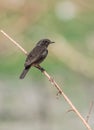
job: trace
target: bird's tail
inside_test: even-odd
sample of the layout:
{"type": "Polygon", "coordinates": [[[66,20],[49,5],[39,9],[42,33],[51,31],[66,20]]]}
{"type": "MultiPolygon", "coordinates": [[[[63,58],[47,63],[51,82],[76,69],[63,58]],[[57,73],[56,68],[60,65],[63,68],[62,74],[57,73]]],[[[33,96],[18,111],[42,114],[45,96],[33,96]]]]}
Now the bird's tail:
{"type": "Polygon", "coordinates": [[[31,68],[25,68],[21,74],[20,77],[20,79],[23,79],[29,70],[31,68]]]}

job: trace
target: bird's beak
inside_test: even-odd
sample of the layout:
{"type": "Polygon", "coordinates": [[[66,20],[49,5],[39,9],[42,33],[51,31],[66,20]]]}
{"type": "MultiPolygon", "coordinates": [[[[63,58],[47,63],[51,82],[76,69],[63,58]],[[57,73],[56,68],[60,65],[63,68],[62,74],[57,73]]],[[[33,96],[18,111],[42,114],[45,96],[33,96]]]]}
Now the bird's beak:
{"type": "Polygon", "coordinates": [[[54,43],[56,42],[52,42],[50,44],[54,43]]]}

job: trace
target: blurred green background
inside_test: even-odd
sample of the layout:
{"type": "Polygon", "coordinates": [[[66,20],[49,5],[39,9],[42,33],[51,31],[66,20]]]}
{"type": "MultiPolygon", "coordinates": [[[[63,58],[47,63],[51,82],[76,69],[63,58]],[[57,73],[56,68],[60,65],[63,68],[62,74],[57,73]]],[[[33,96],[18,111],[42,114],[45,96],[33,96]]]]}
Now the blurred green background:
{"type": "MultiPolygon", "coordinates": [[[[57,82],[72,101],[84,117],[85,119],[88,114],[90,107],[90,105],[94,98],[94,1],[92,0],[41,0],[0,0],[0,29],[2,29],[21,45],[24,48],[29,52],[41,38],[48,38],[55,42],[53,45],[49,46],[49,54],[45,61],[41,64],[46,70],[57,82]]],[[[0,130],[32,130],[63,130],[72,130],[79,129],[84,130],[86,129],[82,123],[78,118],[73,112],[65,113],[71,108],[61,96],[57,100],[57,91],[49,82],[47,78],[36,69],[32,68],[24,80],[20,80],[19,77],[24,67],[25,55],[4,36],[0,32],[0,130]]],[[[94,127],[94,108],[93,106],[91,114],[89,118],[89,123],[93,129],[94,127]]]]}

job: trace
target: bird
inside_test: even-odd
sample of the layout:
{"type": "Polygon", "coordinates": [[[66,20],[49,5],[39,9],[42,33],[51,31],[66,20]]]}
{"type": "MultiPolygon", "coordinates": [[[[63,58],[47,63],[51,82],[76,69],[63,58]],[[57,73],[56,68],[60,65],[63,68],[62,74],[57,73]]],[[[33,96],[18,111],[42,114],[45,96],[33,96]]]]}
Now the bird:
{"type": "Polygon", "coordinates": [[[44,70],[40,65],[41,61],[42,63],[46,57],[48,53],[48,48],[47,50],[48,45],[54,43],[54,42],[48,39],[43,39],[39,41],[36,45],[27,56],[26,61],[25,59],[24,69],[21,74],[20,77],[20,79],[23,79],[26,75],[30,68],[33,66],[37,68],[43,72],[44,70]]]}

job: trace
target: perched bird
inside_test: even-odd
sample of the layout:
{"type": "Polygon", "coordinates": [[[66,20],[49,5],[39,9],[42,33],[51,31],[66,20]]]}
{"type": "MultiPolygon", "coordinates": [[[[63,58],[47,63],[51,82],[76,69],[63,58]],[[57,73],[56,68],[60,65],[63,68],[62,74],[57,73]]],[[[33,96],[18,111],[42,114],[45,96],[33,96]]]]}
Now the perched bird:
{"type": "Polygon", "coordinates": [[[47,48],[49,44],[53,43],[55,42],[53,42],[48,39],[44,39],[40,40],[36,45],[34,49],[33,47],[33,49],[27,56],[24,66],[25,67],[23,71],[20,76],[20,79],[23,79],[31,67],[32,66],[33,66],[41,70],[42,71],[44,71],[44,69],[39,65],[46,57],[48,53],[48,52],[47,48]]]}

